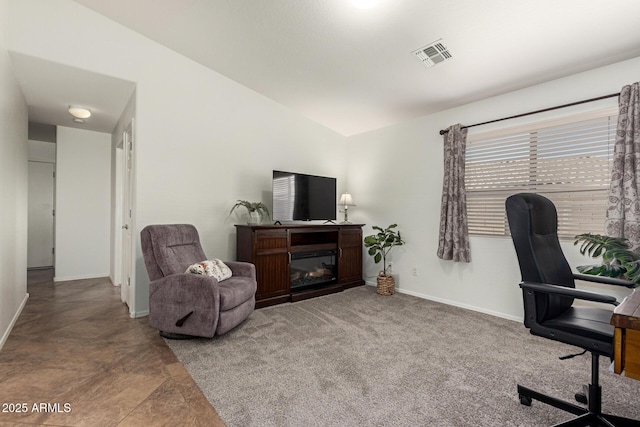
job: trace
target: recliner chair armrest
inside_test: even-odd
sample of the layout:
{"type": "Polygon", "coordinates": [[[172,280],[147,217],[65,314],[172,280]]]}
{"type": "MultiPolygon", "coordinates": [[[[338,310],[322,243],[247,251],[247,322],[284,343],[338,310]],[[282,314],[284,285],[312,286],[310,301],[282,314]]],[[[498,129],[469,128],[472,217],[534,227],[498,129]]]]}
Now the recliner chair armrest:
{"type": "Polygon", "coordinates": [[[539,292],[564,296],[571,297],[582,300],[604,303],[611,304],[617,307],[618,303],[615,297],[603,294],[562,286],[543,283],[525,282],[521,282],[520,287],[525,290],[530,290],[534,292],[539,292]]]}
{"type": "Polygon", "coordinates": [[[225,264],[231,269],[233,276],[248,277],[253,278],[255,281],[256,277],[256,272],[255,265],[251,263],[245,262],[231,261],[229,262],[225,261],[225,264]]]}
{"type": "Polygon", "coordinates": [[[215,277],[193,274],[183,273],[179,273],[158,279],[149,283],[149,296],[150,300],[158,297],[162,298],[166,298],[175,293],[183,294],[189,294],[189,299],[200,300],[208,300],[212,301],[218,298],[219,293],[218,286],[218,281],[215,277]]]}
{"type": "Polygon", "coordinates": [[[589,275],[585,274],[574,273],[573,275],[574,279],[598,283],[625,287],[630,288],[634,288],[638,286],[636,283],[629,281],[621,279],[612,278],[604,276],[589,275]]]}

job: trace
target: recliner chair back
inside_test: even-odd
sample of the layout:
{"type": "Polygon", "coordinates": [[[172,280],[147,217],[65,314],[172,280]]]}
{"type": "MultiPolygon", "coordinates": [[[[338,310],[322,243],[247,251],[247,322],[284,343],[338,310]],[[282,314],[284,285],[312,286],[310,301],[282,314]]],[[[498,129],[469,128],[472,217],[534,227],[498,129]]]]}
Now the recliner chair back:
{"type": "Polygon", "coordinates": [[[207,259],[200,243],[198,231],[192,224],[178,224],[176,225],[151,225],[144,228],[141,233],[141,244],[146,268],[151,281],[177,273],[184,273],[188,266],[207,259]]]}
{"type": "MultiPolygon", "coordinates": [[[[553,203],[543,196],[531,193],[520,193],[507,198],[505,206],[512,238],[516,251],[522,277],[522,281],[554,284],[574,288],[575,284],[572,271],[562,251],[557,232],[557,212],[553,203]]],[[[538,323],[557,316],[572,306],[573,298],[540,293],[536,295],[536,317],[538,323]]],[[[525,324],[527,324],[528,313],[525,313],[525,324]]]]}

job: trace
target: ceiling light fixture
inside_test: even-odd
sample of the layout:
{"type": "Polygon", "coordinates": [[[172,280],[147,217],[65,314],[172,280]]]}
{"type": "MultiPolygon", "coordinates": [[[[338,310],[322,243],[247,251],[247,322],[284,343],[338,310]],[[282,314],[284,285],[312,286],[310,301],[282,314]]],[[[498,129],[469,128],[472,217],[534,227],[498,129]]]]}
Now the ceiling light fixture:
{"type": "Polygon", "coordinates": [[[90,117],[91,117],[92,112],[88,109],[83,107],[70,105],[68,110],[70,114],[74,117],[78,119],[86,119],[90,117]]]}

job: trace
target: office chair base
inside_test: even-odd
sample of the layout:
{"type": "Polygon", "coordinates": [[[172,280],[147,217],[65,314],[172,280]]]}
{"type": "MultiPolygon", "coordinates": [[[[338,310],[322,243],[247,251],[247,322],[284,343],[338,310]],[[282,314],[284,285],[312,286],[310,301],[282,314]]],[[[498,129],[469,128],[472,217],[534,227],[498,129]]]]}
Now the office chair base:
{"type": "Polygon", "coordinates": [[[575,394],[574,397],[576,401],[585,405],[588,405],[589,387],[588,385],[583,385],[583,391],[575,394]]]}
{"type": "Polygon", "coordinates": [[[587,405],[588,403],[587,393],[576,393],[575,396],[575,400],[579,402],[580,403],[587,405]]]}
{"type": "Polygon", "coordinates": [[[582,407],[536,391],[521,385],[517,385],[518,393],[521,404],[531,406],[533,399],[578,416],[577,418],[556,425],[553,427],[594,426],[617,427],[640,427],[640,421],[602,413],[600,407],[600,402],[601,386],[589,385],[589,408],[582,407]]]}

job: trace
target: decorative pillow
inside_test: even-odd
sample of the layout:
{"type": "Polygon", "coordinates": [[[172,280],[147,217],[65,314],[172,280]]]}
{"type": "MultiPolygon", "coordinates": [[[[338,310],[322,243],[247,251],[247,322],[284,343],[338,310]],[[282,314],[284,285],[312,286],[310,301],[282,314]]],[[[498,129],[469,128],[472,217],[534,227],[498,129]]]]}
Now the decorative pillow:
{"type": "Polygon", "coordinates": [[[189,266],[185,272],[186,273],[203,275],[215,277],[218,281],[222,281],[231,277],[232,273],[229,267],[220,260],[215,258],[211,260],[206,260],[189,266]]]}

